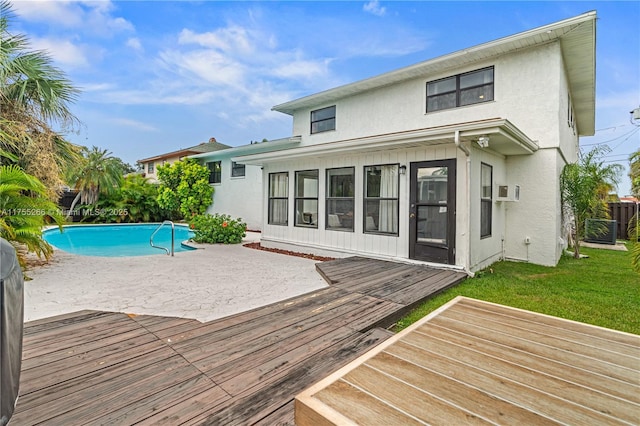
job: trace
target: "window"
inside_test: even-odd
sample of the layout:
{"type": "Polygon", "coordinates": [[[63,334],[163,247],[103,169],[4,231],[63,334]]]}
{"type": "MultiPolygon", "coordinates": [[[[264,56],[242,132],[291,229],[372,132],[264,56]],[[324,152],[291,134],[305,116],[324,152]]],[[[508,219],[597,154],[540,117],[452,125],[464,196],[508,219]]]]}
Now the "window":
{"type": "Polygon", "coordinates": [[[305,171],[297,171],[295,177],[295,207],[296,211],[295,226],[308,227],[317,228],[318,204],[318,170],[309,170],[305,171]]]}
{"type": "Polygon", "coordinates": [[[209,179],[209,183],[212,184],[216,184],[221,183],[221,176],[222,172],[221,167],[221,161],[213,161],[215,162],[211,162],[207,163],[207,167],[208,167],[210,172],[209,179]]]}
{"type": "Polygon", "coordinates": [[[427,112],[435,111],[490,101],[494,100],[494,67],[483,69],[450,77],[427,83],[427,112]]]}
{"type": "Polygon", "coordinates": [[[399,202],[398,198],[399,190],[399,165],[368,166],[364,168],[364,233],[371,233],[398,234],[398,228],[399,202]]]}
{"type": "Polygon", "coordinates": [[[232,171],[231,176],[234,177],[244,177],[245,175],[246,170],[245,168],[245,164],[240,164],[232,161],[232,171]]]}
{"type": "Polygon", "coordinates": [[[327,177],[326,210],[326,229],[349,231],[354,231],[354,206],[355,170],[352,166],[347,168],[328,169],[326,173],[327,177]]]}
{"type": "Polygon", "coordinates": [[[268,211],[268,223],[274,225],[288,225],[288,172],[282,172],[280,173],[269,173],[269,188],[268,211]]]}
{"type": "Polygon", "coordinates": [[[147,166],[147,171],[150,175],[151,174],[155,173],[155,163],[152,161],[153,162],[149,162],[147,166]]]}
{"type": "Polygon", "coordinates": [[[311,134],[318,133],[326,131],[335,130],[336,107],[334,106],[329,107],[317,110],[311,112],[311,134]]]}
{"type": "Polygon", "coordinates": [[[568,93],[568,120],[567,122],[569,127],[573,130],[573,134],[575,135],[575,119],[574,114],[571,97],[570,93],[568,93]]]}
{"type": "Polygon", "coordinates": [[[481,232],[481,238],[491,237],[492,232],[492,191],[493,187],[492,178],[492,166],[481,162],[481,226],[480,224],[481,232]]]}

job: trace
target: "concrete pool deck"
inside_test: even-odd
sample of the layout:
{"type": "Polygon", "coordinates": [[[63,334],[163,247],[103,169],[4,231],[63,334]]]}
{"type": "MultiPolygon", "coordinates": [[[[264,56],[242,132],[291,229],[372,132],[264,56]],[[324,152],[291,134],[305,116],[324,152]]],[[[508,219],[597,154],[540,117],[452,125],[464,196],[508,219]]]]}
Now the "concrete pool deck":
{"type": "MultiPolygon", "coordinates": [[[[187,318],[205,322],[279,301],[329,286],[316,271],[314,260],[251,249],[238,245],[207,245],[204,249],[176,253],[173,258],[162,254],[150,256],[126,257],[95,257],[74,255],[58,250],[49,264],[31,269],[26,273],[33,279],[25,282],[25,322],[82,310],[93,310],[187,318]]],[[[259,241],[260,233],[248,233],[244,242],[259,241]]]]}

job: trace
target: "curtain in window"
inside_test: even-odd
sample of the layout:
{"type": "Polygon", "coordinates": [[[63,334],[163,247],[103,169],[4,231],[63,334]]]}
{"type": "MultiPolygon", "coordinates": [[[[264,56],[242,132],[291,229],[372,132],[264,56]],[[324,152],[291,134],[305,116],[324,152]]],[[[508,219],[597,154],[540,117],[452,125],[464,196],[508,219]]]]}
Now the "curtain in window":
{"type": "Polygon", "coordinates": [[[270,210],[270,223],[275,224],[287,224],[288,196],[288,174],[284,173],[270,174],[270,192],[269,196],[271,200],[270,210]]]}
{"type": "Polygon", "coordinates": [[[398,233],[398,210],[396,206],[398,197],[398,165],[381,166],[380,189],[380,199],[378,228],[379,232],[398,233]],[[384,198],[392,198],[395,200],[384,200],[384,198]]]}

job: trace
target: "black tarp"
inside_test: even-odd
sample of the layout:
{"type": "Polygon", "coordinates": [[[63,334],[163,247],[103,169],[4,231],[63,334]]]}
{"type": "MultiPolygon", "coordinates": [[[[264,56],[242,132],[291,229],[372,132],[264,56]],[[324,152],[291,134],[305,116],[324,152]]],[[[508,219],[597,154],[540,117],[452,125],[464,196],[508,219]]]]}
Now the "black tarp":
{"type": "Polygon", "coordinates": [[[0,382],[0,426],[6,425],[12,416],[18,395],[22,353],[24,308],[23,293],[23,275],[17,259],[15,249],[5,240],[0,238],[0,382]]]}

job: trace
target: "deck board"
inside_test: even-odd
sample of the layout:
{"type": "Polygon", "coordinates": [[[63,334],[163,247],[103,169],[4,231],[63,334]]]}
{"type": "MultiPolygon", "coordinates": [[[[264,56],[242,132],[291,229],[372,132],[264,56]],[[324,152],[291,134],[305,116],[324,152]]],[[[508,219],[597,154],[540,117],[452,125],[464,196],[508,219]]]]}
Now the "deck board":
{"type": "Polygon", "coordinates": [[[318,272],[330,283],[329,287],[269,305],[205,323],[190,319],[91,311],[82,311],[27,323],[25,330],[20,396],[11,425],[56,424],[108,424],[112,425],[149,424],[293,425],[295,395],[308,386],[388,339],[393,334],[379,327],[389,325],[411,305],[450,285],[452,275],[458,283],[467,276],[457,272],[446,272],[440,285],[433,278],[442,272],[425,266],[394,263],[356,257],[316,264],[318,272]],[[391,300],[398,293],[405,298],[404,304],[391,300]],[[412,285],[428,288],[411,290],[412,285]]]}
{"type": "Polygon", "coordinates": [[[338,424],[397,424],[400,413],[421,424],[457,424],[466,423],[517,424],[593,424],[626,425],[636,424],[640,418],[640,336],[634,335],[465,298],[459,297],[333,374],[312,386],[295,398],[295,418],[298,426],[338,424]],[[612,350],[606,343],[610,342],[617,342],[612,350]]]}

